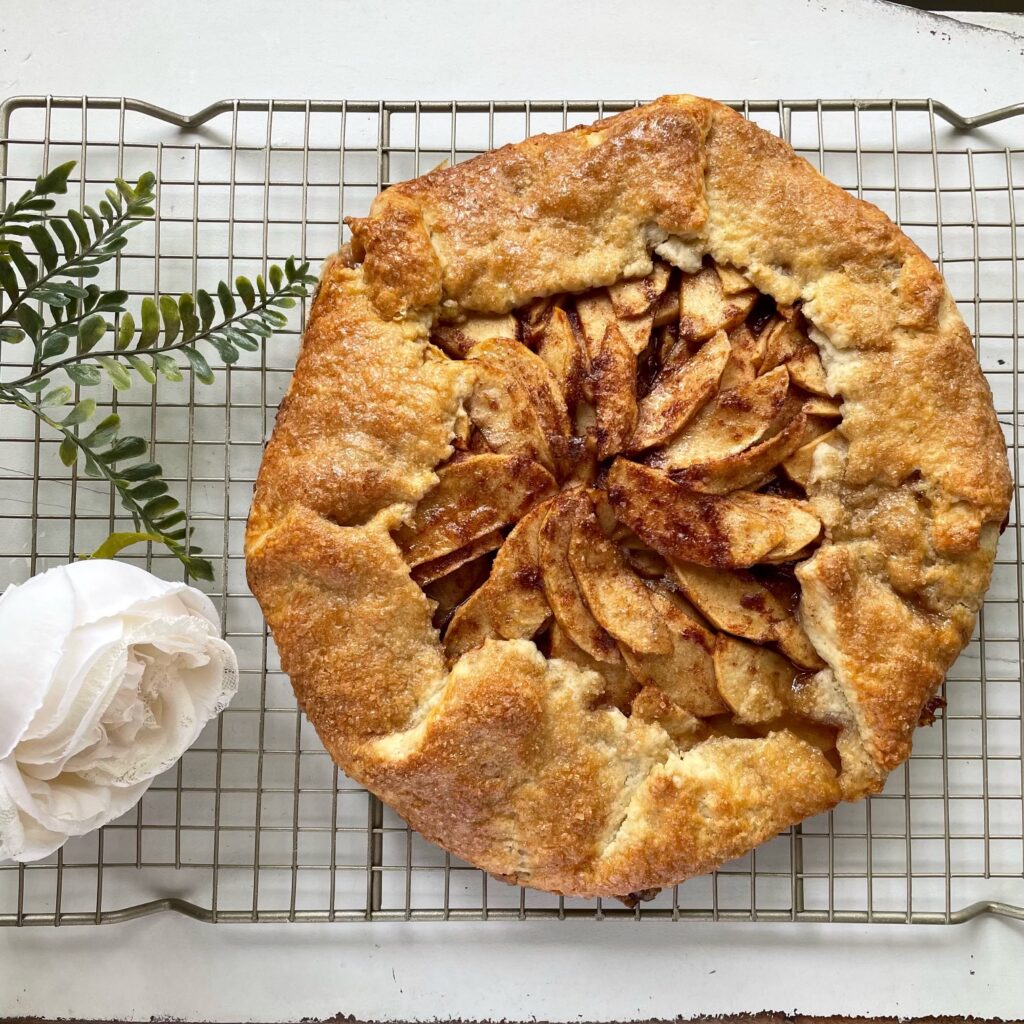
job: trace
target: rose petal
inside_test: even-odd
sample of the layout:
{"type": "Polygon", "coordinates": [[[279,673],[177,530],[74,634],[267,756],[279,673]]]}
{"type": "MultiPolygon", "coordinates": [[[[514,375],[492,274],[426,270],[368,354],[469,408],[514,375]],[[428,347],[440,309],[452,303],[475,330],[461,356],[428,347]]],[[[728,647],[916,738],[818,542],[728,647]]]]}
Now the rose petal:
{"type": "Polygon", "coordinates": [[[74,625],[75,606],[74,593],[66,578],[58,574],[44,573],[18,586],[10,585],[0,599],[0,648],[4,653],[4,682],[0,682],[0,760],[9,755],[46,697],[52,673],[62,654],[61,641],[74,625]]]}

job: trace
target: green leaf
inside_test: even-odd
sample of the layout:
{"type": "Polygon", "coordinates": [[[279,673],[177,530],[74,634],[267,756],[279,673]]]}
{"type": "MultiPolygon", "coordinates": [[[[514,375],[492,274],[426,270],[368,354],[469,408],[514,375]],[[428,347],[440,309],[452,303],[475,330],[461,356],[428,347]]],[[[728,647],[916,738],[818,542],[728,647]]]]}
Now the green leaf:
{"type": "Polygon", "coordinates": [[[178,301],[179,313],[182,326],[183,340],[188,341],[192,340],[200,329],[200,322],[195,311],[195,300],[191,294],[186,293],[181,295],[178,301]]]}
{"type": "Polygon", "coordinates": [[[239,355],[238,351],[231,342],[225,337],[215,334],[211,334],[208,339],[211,345],[216,349],[222,360],[227,365],[231,365],[238,361],[239,355]]]}
{"type": "Polygon", "coordinates": [[[254,338],[244,331],[233,327],[225,327],[223,330],[226,337],[237,347],[246,351],[258,351],[260,347],[259,338],[254,338]]]}
{"type": "Polygon", "coordinates": [[[243,276],[237,276],[235,282],[236,288],[247,310],[251,310],[254,306],[256,302],[255,292],[251,283],[248,279],[243,276]]]}
{"type": "Polygon", "coordinates": [[[257,275],[256,282],[257,288],[261,301],[265,302],[268,295],[266,283],[262,275],[257,275]]]}
{"type": "Polygon", "coordinates": [[[94,314],[81,321],[78,328],[78,352],[89,352],[105,336],[107,324],[103,316],[99,314],[94,314]]]}
{"type": "Polygon", "coordinates": [[[212,581],[214,576],[212,563],[207,559],[194,556],[186,556],[181,559],[190,577],[199,580],[212,581]]]}
{"type": "Polygon", "coordinates": [[[137,464],[124,470],[119,470],[119,477],[125,481],[136,481],[149,479],[155,477],[159,477],[162,473],[162,468],[159,464],[149,462],[137,464]]]}
{"type": "Polygon", "coordinates": [[[79,401],[62,421],[62,425],[67,426],[77,425],[87,421],[95,414],[96,408],[96,402],[90,398],[79,401]]]}
{"type": "Polygon", "coordinates": [[[19,305],[15,312],[15,316],[18,322],[28,336],[34,341],[38,341],[43,325],[42,319],[36,311],[29,306],[25,305],[19,305]]]}
{"type": "Polygon", "coordinates": [[[120,312],[123,308],[129,297],[127,291],[121,290],[114,290],[109,292],[105,292],[101,294],[96,302],[95,307],[96,311],[116,312],[120,312]]]}
{"type": "Polygon", "coordinates": [[[97,362],[106,370],[114,389],[120,391],[131,388],[131,376],[122,364],[115,358],[108,356],[97,356],[97,362]]]}
{"type": "Polygon", "coordinates": [[[204,384],[211,384],[215,382],[215,377],[206,359],[198,351],[191,347],[186,347],[182,349],[189,362],[197,379],[204,384]]]}
{"type": "Polygon", "coordinates": [[[133,498],[140,503],[162,495],[166,493],[169,489],[168,485],[163,479],[151,479],[143,482],[131,488],[130,492],[133,498]]]}
{"type": "Polygon", "coordinates": [[[25,332],[19,328],[9,327],[0,327],[0,343],[8,343],[15,344],[21,342],[25,336],[25,332]]]}
{"type": "Polygon", "coordinates": [[[55,167],[44,175],[37,178],[35,185],[35,192],[41,194],[65,194],[67,190],[67,183],[71,171],[76,165],[76,161],[72,160],[55,167]]]}
{"type": "Polygon", "coordinates": [[[178,382],[183,379],[183,375],[177,362],[172,356],[158,352],[153,354],[154,362],[157,370],[170,382],[178,382]]]}
{"type": "Polygon", "coordinates": [[[49,386],[49,382],[48,378],[44,377],[22,385],[21,390],[33,394],[41,393],[45,388],[49,386]]]}
{"type": "Polygon", "coordinates": [[[32,298],[41,301],[51,308],[51,312],[56,316],[58,310],[66,306],[71,302],[71,298],[65,294],[59,283],[49,283],[38,285],[33,289],[32,298]]]}
{"type": "MultiPolygon", "coordinates": [[[[72,299],[84,299],[88,297],[90,293],[88,288],[83,288],[70,281],[64,281],[60,282],[56,282],[54,286],[60,288],[63,293],[72,299]]],[[[61,222],[53,221],[54,225],[61,222]]]]}
{"type": "Polygon", "coordinates": [[[196,293],[196,301],[201,320],[201,329],[204,331],[208,330],[213,322],[216,312],[215,306],[211,297],[205,290],[199,289],[196,293]]]}
{"type": "Polygon", "coordinates": [[[9,255],[0,257],[0,285],[8,295],[12,303],[17,302],[19,293],[19,285],[17,277],[13,269],[9,255]]]}
{"type": "Polygon", "coordinates": [[[11,242],[9,249],[9,255],[26,285],[30,286],[34,284],[38,277],[38,272],[33,262],[29,260],[20,246],[11,242]]]}
{"type": "Polygon", "coordinates": [[[280,291],[283,284],[284,275],[281,269],[278,265],[274,264],[269,269],[268,276],[272,291],[276,292],[280,291]]]}
{"type": "Polygon", "coordinates": [[[150,347],[158,338],[160,331],[160,317],[156,302],[151,297],[147,297],[142,300],[141,307],[141,331],[139,340],[136,347],[141,350],[150,347]]]}
{"type": "Polygon", "coordinates": [[[124,179],[119,177],[114,179],[116,187],[123,198],[129,205],[137,199],[135,192],[124,179]]]}
{"type": "Polygon", "coordinates": [[[107,450],[98,454],[97,459],[106,464],[111,464],[124,459],[139,457],[146,453],[146,441],[140,436],[126,436],[117,439],[107,450]]]}
{"type": "Polygon", "coordinates": [[[125,349],[130,345],[135,333],[135,322],[131,312],[125,312],[120,319],[116,336],[115,345],[115,349],[119,351],[125,349]]]}
{"type": "Polygon", "coordinates": [[[94,449],[101,448],[114,439],[120,426],[120,417],[116,414],[112,413],[99,422],[91,433],[82,439],[84,444],[94,449]]]}
{"type": "Polygon", "coordinates": [[[153,543],[166,544],[165,539],[158,534],[145,532],[133,532],[114,532],[94,551],[84,558],[93,559],[112,559],[122,550],[127,547],[139,543],[153,543]]]}
{"type": "Polygon", "coordinates": [[[57,266],[59,258],[58,251],[51,235],[43,224],[32,224],[28,230],[29,236],[43,261],[44,266],[47,271],[51,271],[57,266]]]}
{"type": "Polygon", "coordinates": [[[145,382],[151,384],[155,383],[156,377],[152,367],[144,358],[132,354],[127,356],[129,362],[136,370],[145,382]]]}
{"type": "Polygon", "coordinates": [[[58,331],[54,331],[48,335],[42,346],[40,355],[43,360],[62,355],[67,351],[70,341],[70,336],[67,329],[62,329],[58,331]]]}
{"type": "Polygon", "coordinates": [[[105,227],[103,220],[99,213],[91,205],[85,205],[83,208],[86,215],[91,220],[94,235],[98,238],[104,233],[105,227]]]}
{"type": "Polygon", "coordinates": [[[139,178],[136,184],[135,191],[138,198],[143,199],[152,195],[155,182],[155,175],[150,171],[145,171],[139,178]]]}
{"type": "Polygon", "coordinates": [[[60,218],[53,218],[48,223],[51,229],[61,243],[63,250],[65,259],[69,260],[75,255],[78,250],[78,241],[75,235],[64,220],[60,218]]]}
{"type": "Polygon", "coordinates": [[[151,520],[158,520],[166,514],[172,512],[178,508],[178,501],[173,497],[169,495],[163,495],[152,499],[145,504],[142,510],[144,515],[151,520]]]}
{"type": "Polygon", "coordinates": [[[69,209],[66,216],[82,246],[89,246],[92,239],[86,222],[81,213],[73,209],[69,209]]]}
{"type": "Polygon", "coordinates": [[[218,285],[217,292],[221,307],[225,318],[229,319],[234,316],[236,309],[236,304],[233,296],[228,286],[225,282],[221,281],[218,285]]]}
{"type": "Polygon", "coordinates": [[[62,441],[59,448],[59,456],[63,464],[68,467],[74,465],[78,459],[79,449],[71,438],[65,437],[62,441]]]}
{"type": "Polygon", "coordinates": [[[69,363],[63,368],[72,381],[82,386],[94,386],[99,384],[102,378],[100,372],[97,367],[88,363],[69,363]]]}
{"type": "MultiPolygon", "coordinates": [[[[161,528],[165,531],[172,526],[185,521],[187,517],[187,513],[183,509],[178,511],[161,519],[161,528]]],[[[199,551],[201,548],[193,548],[193,550],[199,551]]]]}
{"type": "Polygon", "coordinates": [[[43,408],[63,405],[72,397],[72,389],[64,384],[51,390],[42,396],[40,400],[40,404],[43,408]]]}
{"type": "Polygon", "coordinates": [[[159,299],[159,307],[164,323],[164,330],[165,334],[164,345],[172,345],[180,331],[181,322],[177,303],[171,296],[161,295],[159,299]]]}
{"type": "Polygon", "coordinates": [[[115,213],[110,203],[105,199],[100,201],[99,206],[100,213],[108,223],[113,221],[115,218],[115,213]]]}

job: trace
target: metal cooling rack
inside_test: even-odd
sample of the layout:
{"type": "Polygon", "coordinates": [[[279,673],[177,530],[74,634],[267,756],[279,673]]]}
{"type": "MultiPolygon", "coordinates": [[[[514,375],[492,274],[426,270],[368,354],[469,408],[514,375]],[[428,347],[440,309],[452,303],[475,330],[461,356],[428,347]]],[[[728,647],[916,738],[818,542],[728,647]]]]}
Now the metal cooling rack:
{"type": "MultiPolygon", "coordinates": [[[[243,668],[237,700],[173,769],[157,780],[137,809],[41,863],[0,866],[0,925],[104,923],[166,910],[213,922],[611,917],[956,923],[988,911],[1024,919],[1024,727],[1021,677],[1024,580],[1019,489],[975,638],[948,675],[945,711],[933,727],[919,730],[913,755],[876,798],[813,818],[712,875],[691,880],[634,909],[507,887],[441,852],[336,770],[299,712],[243,573],[242,533],[262,446],[293,367],[305,308],[284,332],[206,386],[166,383],[105,397],[132,432],[150,436],[175,493],[187,499],[199,543],[213,556],[218,583],[209,588],[243,668]]],[[[378,102],[222,101],[189,118],[126,98],[34,97],[11,99],[0,107],[0,198],[20,193],[47,165],[78,159],[70,202],[95,202],[113,176],[155,170],[160,186],[155,220],[136,229],[108,281],[140,297],[255,273],[293,253],[317,263],[343,242],[342,216],[365,214],[373,195],[391,183],[540,131],[556,130],[634,105],[630,102],[378,102]]],[[[968,120],[932,101],[737,102],[742,113],[786,137],[830,178],[886,210],[941,267],[973,332],[1015,460],[1020,428],[1020,329],[1024,279],[1024,166],[1019,105],[968,120]]],[[[0,586],[68,560],[127,524],[108,490],[60,465],[56,442],[23,416],[0,412],[0,586]]],[[[138,563],[168,578],[181,578],[177,561],[151,550],[138,563]]]]}

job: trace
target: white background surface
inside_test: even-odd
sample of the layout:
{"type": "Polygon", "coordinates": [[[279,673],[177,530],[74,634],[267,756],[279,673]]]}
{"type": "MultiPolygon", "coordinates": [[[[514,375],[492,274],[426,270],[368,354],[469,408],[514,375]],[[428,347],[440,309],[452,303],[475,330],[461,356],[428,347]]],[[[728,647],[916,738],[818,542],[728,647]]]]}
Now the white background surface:
{"type": "MultiPolygon", "coordinates": [[[[223,97],[406,98],[577,98],[651,96],[667,91],[689,91],[724,98],[933,96],[968,114],[1024,99],[1024,38],[923,15],[868,0],[741,0],[711,4],[648,0],[597,3],[519,0],[501,7],[475,0],[415,4],[414,0],[307,0],[300,2],[176,0],[172,3],[38,0],[6,0],[0,18],[0,97],[35,93],[131,95],[188,113],[223,97]]],[[[166,917],[104,928],[3,930],[0,934],[0,1013],[145,1019],[153,1015],[225,1020],[296,1019],[344,1012],[371,1019],[455,1017],[509,1019],[604,1020],[749,1011],[913,1015],[944,1013],[1024,1017],[1024,925],[988,918],[958,928],[605,922],[300,926],[208,926],[166,917]]]]}

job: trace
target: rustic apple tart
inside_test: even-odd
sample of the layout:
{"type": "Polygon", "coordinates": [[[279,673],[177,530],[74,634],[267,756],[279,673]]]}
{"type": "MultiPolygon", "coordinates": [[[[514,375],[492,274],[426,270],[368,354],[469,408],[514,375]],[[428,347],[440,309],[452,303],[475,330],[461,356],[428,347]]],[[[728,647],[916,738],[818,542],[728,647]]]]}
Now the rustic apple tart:
{"type": "Polygon", "coordinates": [[[1010,479],[1003,438],[964,323],[933,264],[878,210],[829,183],[787,145],[715,102],[677,95],[573,131],[533,138],[388,189],[364,219],[351,220],[352,243],[326,264],[299,360],[260,471],[247,532],[248,573],[300,702],[334,760],[432,840],[505,880],[559,892],[629,897],[711,869],[811,814],[876,791],[910,751],[913,731],[973,628],[1009,504],[1010,479]]]}

